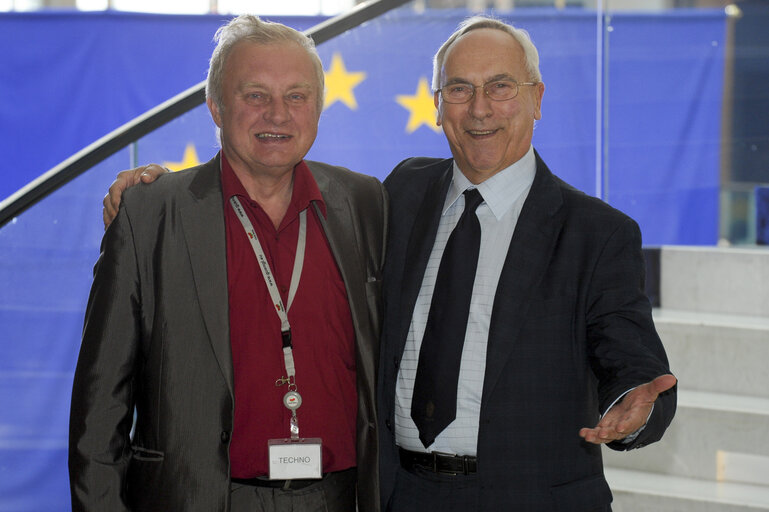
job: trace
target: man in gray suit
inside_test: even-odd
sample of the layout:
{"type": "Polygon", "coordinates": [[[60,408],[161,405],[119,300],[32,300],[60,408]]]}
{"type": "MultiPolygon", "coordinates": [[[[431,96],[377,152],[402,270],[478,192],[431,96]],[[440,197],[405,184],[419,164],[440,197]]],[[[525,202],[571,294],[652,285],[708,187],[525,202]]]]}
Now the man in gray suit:
{"type": "Polygon", "coordinates": [[[207,82],[207,104],[220,133],[222,149],[209,163],[163,177],[155,183],[126,191],[119,213],[105,233],[86,313],[82,344],[74,381],[70,421],[69,467],[73,510],[105,511],[356,510],[378,511],[377,445],[374,388],[379,332],[379,292],[387,214],[384,189],[376,179],[304,159],[315,138],[323,100],[323,69],[311,40],[295,30],[243,15],[218,30],[207,82]]]}

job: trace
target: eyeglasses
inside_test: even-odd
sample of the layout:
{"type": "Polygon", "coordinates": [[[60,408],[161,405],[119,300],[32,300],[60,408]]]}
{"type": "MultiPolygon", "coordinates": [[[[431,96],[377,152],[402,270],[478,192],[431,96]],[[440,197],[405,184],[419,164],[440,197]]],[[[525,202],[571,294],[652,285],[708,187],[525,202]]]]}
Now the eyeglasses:
{"type": "MultiPolygon", "coordinates": [[[[535,86],[540,82],[526,82],[520,83],[514,80],[496,80],[485,83],[482,88],[486,96],[494,101],[504,101],[514,98],[518,95],[520,86],[535,86]]],[[[478,86],[468,83],[454,83],[445,86],[439,90],[442,98],[446,103],[455,104],[461,104],[469,102],[475,95],[478,86]]]]}

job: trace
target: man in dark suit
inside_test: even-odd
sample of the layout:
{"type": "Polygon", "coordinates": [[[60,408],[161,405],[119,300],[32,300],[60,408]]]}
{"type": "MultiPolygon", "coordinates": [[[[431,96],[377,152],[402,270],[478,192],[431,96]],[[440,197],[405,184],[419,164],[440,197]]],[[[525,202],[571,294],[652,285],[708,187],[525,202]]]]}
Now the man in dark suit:
{"type": "Polygon", "coordinates": [[[379,338],[379,288],[387,214],[384,188],[376,179],[303,158],[315,139],[323,98],[323,69],[311,40],[293,29],[242,15],[218,31],[208,79],[207,104],[220,133],[222,151],[209,162],[126,192],[121,210],[106,232],[87,309],[81,349],[74,380],[70,425],[69,468],[74,511],[191,511],[324,510],[348,512],[357,510],[379,510],[376,422],[374,390],[379,338]],[[298,472],[292,460],[312,461],[298,472]],[[282,456],[285,450],[300,450],[298,456],[282,456]]]}
{"type": "Polygon", "coordinates": [[[644,266],[639,229],[633,220],[598,200],[579,192],[553,175],[531,145],[534,122],[541,117],[543,90],[536,49],[525,32],[488,17],[466,20],[435,56],[433,86],[438,115],[454,159],[411,158],[401,163],[385,181],[391,203],[384,285],[385,312],[378,392],[382,505],[389,511],[609,511],[612,495],[603,474],[600,443],[619,450],[635,449],[660,439],[675,412],[675,382],[651,317],[651,307],[643,292],[644,266]]]}

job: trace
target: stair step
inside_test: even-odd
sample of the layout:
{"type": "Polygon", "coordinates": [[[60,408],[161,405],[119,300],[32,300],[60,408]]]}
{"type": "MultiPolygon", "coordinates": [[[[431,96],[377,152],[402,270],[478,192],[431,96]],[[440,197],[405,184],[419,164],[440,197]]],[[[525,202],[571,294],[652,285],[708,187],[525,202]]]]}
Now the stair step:
{"type": "Polygon", "coordinates": [[[703,480],[609,467],[605,467],[605,471],[607,479],[614,495],[613,512],[756,512],[760,510],[769,510],[769,486],[765,486],[703,480]]]}
{"type": "Polygon", "coordinates": [[[660,254],[660,301],[663,308],[683,310],[748,315],[762,317],[769,317],[769,287],[761,284],[769,282],[769,250],[758,248],[720,248],[708,247],[664,246],[660,254]]]}
{"type": "MultiPolygon", "coordinates": [[[[678,404],[679,408],[693,408],[736,413],[755,414],[769,417],[769,399],[757,397],[733,395],[721,393],[706,392],[694,391],[686,389],[678,390],[678,404]]],[[[769,429],[766,434],[769,435],[769,429]]]]}
{"type": "Polygon", "coordinates": [[[695,326],[707,325],[719,327],[745,329],[752,329],[764,331],[769,331],[769,317],[738,314],[722,314],[710,312],[703,312],[665,308],[659,308],[654,310],[654,315],[655,321],[668,321],[695,326]]]}
{"type": "Polygon", "coordinates": [[[662,309],[655,309],[653,313],[656,326],[667,352],[672,370],[686,389],[769,398],[769,350],[769,318],[735,315],[723,315],[662,309]]]}

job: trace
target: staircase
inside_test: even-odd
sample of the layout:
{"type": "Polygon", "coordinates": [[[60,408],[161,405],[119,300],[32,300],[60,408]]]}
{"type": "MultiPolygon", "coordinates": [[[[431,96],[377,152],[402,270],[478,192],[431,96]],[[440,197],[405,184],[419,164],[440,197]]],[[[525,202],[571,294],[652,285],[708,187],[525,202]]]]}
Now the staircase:
{"type": "Polygon", "coordinates": [[[675,419],[660,442],[638,450],[622,453],[603,449],[606,474],[614,495],[613,512],[746,512],[769,511],[769,250],[670,246],[659,250],[659,307],[654,310],[655,324],[666,348],[672,371],[679,378],[678,407],[675,419]]]}

